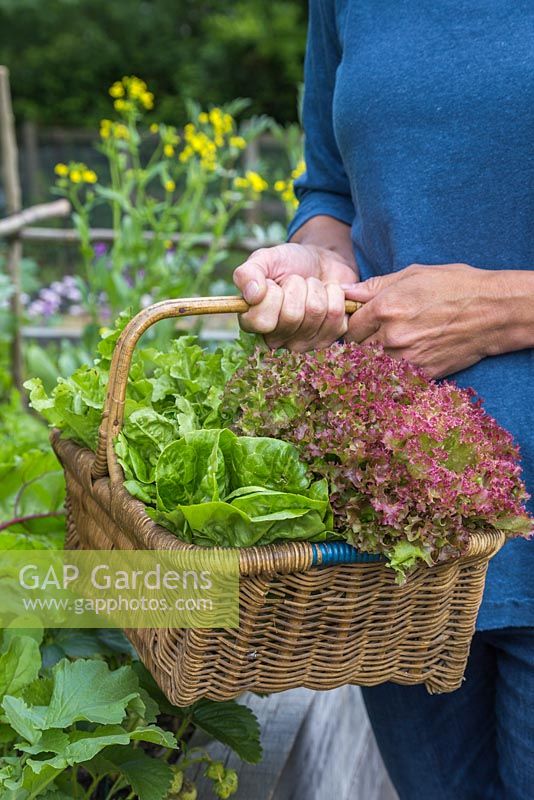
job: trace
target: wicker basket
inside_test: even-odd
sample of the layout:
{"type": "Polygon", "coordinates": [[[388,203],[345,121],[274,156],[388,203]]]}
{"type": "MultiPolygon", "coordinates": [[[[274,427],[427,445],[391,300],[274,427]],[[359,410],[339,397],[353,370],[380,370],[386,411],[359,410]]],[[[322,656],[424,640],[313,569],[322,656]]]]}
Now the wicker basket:
{"type": "MultiPolygon", "coordinates": [[[[431,568],[419,567],[401,587],[395,584],[393,571],[373,557],[362,557],[349,545],[298,542],[240,549],[240,624],[238,629],[141,629],[125,631],[169,700],[178,705],[188,705],[202,696],[224,701],[246,691],[275,692],[297,687],[328,689],[349,683],[369,686],[390,680],[402,684],[424,683],[430,692],[450,692],[460,687],[482,595],[488,561],[504,543],[504,535],[490,528],[473,535],[467,556],[431,568]]],[[[116,346],[111,367],[108,396],[96,455],[53,432],[52,444],[65,470],[67,485],[68,534],[67,547],[85,549],[169,549],[192,548],[149,519],[141,503],[129,495],[123,487],[123,474],[114,454],[113,442],[122,427],[127,380],[133,349],[144,331],[163,318],[212,313],[241,312],[247,309],[244,301],[236,297],[164,301],[140,312],[125,329],[116,346]]]]}

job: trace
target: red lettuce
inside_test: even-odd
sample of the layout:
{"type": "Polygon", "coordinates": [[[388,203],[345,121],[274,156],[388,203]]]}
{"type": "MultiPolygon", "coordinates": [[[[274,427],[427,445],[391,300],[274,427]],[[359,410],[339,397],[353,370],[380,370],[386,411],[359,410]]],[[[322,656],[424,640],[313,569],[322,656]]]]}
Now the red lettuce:
{"type": "Polygon", "coordinates": [[[315,475],[328,479],[336,529],[361,550],[386,554],[392,566],[403,574],[421,560],[431,564],[465,553],[472,530],[491,525],[511,535],[532,533],[533,520],[522,505],[528,498],[521,476],[519,451],[510,434],[485,412],[473,391],[460,389],[450,381],[437,382],[427,378],[423,371],[404,361],[393,360],[377,345],[344,344],[305,354],[255,352],[227,384],[222,403],[227,422],[238,434],[276,437],[295,444],[315,475]]]}

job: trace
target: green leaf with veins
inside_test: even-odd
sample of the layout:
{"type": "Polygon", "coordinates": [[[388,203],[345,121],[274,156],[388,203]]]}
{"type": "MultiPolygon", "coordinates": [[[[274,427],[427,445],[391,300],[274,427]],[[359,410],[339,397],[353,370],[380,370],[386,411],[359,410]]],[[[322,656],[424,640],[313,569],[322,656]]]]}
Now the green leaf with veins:
{"type": "Polygon", "coordinates": [[[137,678],[127,666],[110,672],[107,664],[101,661],[79,660],[71,663],[65,660],[58,663],[52,670],[54,686],[46,718],[46,727],[65,728],[80,720],[98,723],[120,723],[124,718],[128,704],[138,693],[137,678]]]}
{"type": "Polygon", "coordinates": [[[9,694],[16,694],[37,678],[41,662],[38,643],[33,638],[26,636],[17,636],[9,641],[8,649],[0,657],[0,699],[9,694]]]}

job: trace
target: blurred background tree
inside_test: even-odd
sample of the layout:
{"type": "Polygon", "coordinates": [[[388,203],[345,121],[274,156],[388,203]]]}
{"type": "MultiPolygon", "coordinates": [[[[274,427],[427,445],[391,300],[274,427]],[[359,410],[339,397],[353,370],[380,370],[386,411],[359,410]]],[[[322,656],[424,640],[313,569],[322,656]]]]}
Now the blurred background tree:
{"type": "Polygon", "coordinates": [[[159,98],[153,117],[181,126],[185,119],[184,98],[201,98],[204,105],[221,104],[232,97],[248,97],[252,99],[251,113],[267,113],[282,123],[297,119],[296,85],[302,80],[302,65],[305,43],[307,0],[0,0],[0,62],[10,67],[15,113],[18,121],[31,120],[42,126],[94,127],[107,112],[106,89],[119,75],[141,74],[159,98]]]}

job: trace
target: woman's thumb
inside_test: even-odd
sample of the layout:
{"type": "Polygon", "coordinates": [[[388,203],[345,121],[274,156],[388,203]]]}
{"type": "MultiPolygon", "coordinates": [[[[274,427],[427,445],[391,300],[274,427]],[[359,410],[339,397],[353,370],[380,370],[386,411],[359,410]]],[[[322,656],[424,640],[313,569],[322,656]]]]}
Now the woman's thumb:
{"type": "Polygon", "coordinates": [[[399,279],[399,275],[395,272],[390,274],[375,276],[361,282],[350,284],[342,284],[346,299],[362,302],[366,302],[372,299],[381,291],[399,279]]]}
{"type": "Polygon", "coordinates": [[[233,276],[233,280],[236,287],[240,290],[243,297],[249,305],[258,305],[264,298],[267,291],[267,284],[266,282],[267,272],[264,266],[256,261],[250,259],[235,270],[233,276]]]}

